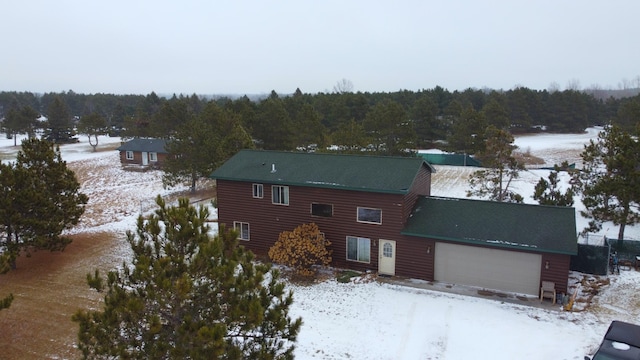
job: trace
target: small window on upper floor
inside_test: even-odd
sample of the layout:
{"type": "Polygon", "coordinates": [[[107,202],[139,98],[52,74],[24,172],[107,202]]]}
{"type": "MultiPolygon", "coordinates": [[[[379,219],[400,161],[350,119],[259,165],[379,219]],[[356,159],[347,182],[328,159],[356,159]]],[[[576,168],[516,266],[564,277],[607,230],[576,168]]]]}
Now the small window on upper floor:
{"type": "Polygon", "coordinates": [[[253,184],[253,198],[263,198],[263,184],[253,184]]]}
{"type": "Polygon", "coordinates": [[[312,203],[311,206],[311,214],[315,216],[326,217],[332,217],[333,215],[333,205],[329,204],[312,203]]]}
{"type": "Polygon", "coordinates": [[[273,185],[272,188],[272,202],[273,204],[284,205],[289,205],[289,187],[287,186],[281,186],[273,185]]]}
{"type": "Polygon", "coordinates": [[[382,211],[381,209],[362,207],[357,207],[357,221],[363,223],[382,224],[382,211]]]}

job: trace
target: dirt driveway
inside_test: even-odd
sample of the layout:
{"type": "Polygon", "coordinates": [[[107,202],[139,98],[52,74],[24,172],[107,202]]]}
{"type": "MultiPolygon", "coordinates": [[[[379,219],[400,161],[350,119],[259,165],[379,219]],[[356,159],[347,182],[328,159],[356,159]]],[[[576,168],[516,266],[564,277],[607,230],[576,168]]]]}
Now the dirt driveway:
{"type": "Polygon", "coordinates": [[[62,252],[53,252],[41,251],[19,259],[16,270],[0,277],[0,297],[12,292],[15,298],[11,307],[0,312],[0,359],[73,359],[81,357],[75,346],[77,338],[78,325],[71,321],[71,317],[78,309],[98,308],[102,296],[88,287],[84,275],[98,268],[106,271],[121,263],[121,259],[112,250],[117,246],[114,234],[96,233],[73,235],[73,242],[62,252]]]}

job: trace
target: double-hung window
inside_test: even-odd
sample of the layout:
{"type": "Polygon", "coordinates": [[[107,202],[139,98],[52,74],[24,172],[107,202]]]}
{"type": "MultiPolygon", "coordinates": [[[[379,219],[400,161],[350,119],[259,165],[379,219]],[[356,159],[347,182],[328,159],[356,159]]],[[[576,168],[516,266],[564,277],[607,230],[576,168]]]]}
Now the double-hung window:
{"type": "Polygon", "coordinates": [[[347,236],[347,260],[368,263],[370,262],[370,251],[371,242],[369,238],[364,238],[351,236],[347,236]]]}
{"type": "Polygon", "coordinates": [[[250,238],[249,223],[235,221],[234,224],[234,228],[238,233],[238,239],[247,241],[251,239],[250,238]]]}
{"type": "Polygon", "coordinates": [[[273,185],[272,188],[272,202],[273,204],[284,205],[289,205],[289,187],[287,186],[283,186],[273,185]]]}
{"type": "Polygon", "coordinates": [[[253,184],[253,198],[263,198],[263,184],[253,184]]]}
{"type": "Polygon", "coordinates": [[[133,160],[134,158],[134,152],[132,151],[126,151],[126,159],[129,160],[133,160]]]}
{"type": "Polygon", "coordinates": [[[382,224],[382,211],[381,209],[362,207],[357,207],[357,221],[363,223],[382,224]]]}

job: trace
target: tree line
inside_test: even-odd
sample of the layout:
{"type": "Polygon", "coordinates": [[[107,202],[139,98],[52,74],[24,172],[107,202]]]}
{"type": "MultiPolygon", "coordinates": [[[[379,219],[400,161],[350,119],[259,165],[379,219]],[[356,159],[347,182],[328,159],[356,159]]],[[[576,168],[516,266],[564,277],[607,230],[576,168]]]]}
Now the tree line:
{"type": "Polygon", "coordinates": [[[259,148],[281,150],[335,145],[340,151],[360,151],[364,149],[388,155],[402,155],[406,148],[440,147],[450,151],[472,153],[479,152],[482,134],[489,125],[508,130],[512,133],[544,130],[552,132],[579,132],[590,126],[614,123],[626,130],[631,130],[640,111],[640,95],[627,98],[597,98],[591,93],[574,90],[555,91],[537,90],[520,87],[505,91],[470,89],[452,92],[437,86],[432,89],[380,93],[337,91],[329,93],[304,94],[299,88],[291,95],[280,95],[273,91],[267,96],[253,101],[247,95],[233,99],[228,97],[208,98],[196,95],[176,95],[166,98],[153,93],[146,95],[78,94],[72,91],[39,95],[26,92],[0,92],[0,118],[4,118],[3,127],[7,133],[29,133],[35,127],[42,125],[54,140],[63,141],[76,132],[79,120],[91,114],[100,119],[99,127],[115,135],[126,137],[170,137],[187,121],[199,115],[212,103],[238,117],[240,123],[259,148]],[[48,124],[38,124],[35,120],[36,113],[48,117],[48,124]]]}

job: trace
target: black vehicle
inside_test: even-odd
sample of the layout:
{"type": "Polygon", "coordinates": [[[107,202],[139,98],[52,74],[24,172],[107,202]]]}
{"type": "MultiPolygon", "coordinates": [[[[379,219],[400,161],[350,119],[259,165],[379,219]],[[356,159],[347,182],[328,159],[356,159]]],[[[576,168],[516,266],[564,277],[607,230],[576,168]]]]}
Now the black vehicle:
{"type": "Polygon", "coordinates": [[[640,360],[640,326],[620,321],[613,321],[610,325],[599,348],[592,358],[585,356],[585,360],[640,360]]]}

